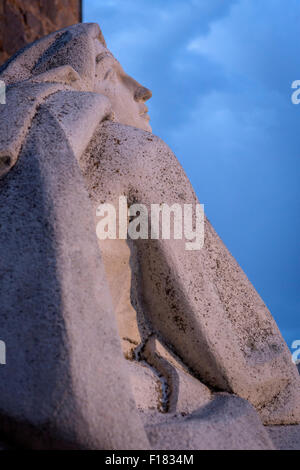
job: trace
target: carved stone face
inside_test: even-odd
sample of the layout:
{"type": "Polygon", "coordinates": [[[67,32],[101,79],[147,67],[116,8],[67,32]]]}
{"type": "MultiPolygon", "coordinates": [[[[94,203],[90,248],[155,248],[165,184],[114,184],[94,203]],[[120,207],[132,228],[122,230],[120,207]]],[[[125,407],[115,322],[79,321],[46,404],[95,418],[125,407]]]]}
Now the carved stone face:
{"type": "Polygon", "coordinates": [[[152,131],[151,127],[149,123],[150,118],[147,113],[148,109],[145,103],[152,95],[151,91],[141,85],[131,77],[127,75],[119,63],[107,49],[96,39],[96,71],[94,91],[102,94],[108,97],[111,103],[115,116],[116,121],[126,125],[133,126],[148,131],[152,131]]]}

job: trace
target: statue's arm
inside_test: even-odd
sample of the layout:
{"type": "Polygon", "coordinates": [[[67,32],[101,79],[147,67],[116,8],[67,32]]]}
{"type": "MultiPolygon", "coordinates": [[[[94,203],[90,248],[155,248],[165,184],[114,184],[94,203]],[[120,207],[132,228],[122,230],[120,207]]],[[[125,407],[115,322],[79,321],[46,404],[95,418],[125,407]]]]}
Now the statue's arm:
{"type": "Polygon", "coordinates": [[[1,369],[2,377],[0,385],[0,432],[8,437],[31,447],[35,438],[39,445],[49,448],[51,442],[58,440],[76,448],[148,448],[147,438],[134,406],[113,312],[113,308],[93,225],[92,209],[73,147],[76,141],[67,136],[67,124],[64,119],[69,109],[64,92],[59,92],[43,102],[34,116],[22,146],[17,164],[0,182],[0,311],[1,339],[5,340],[10,362],[1,369]],[[116,421],[111,412],[111,403],[120,415],[116,421]],[[60,114],[57,114],[54,97],[60,102],[60,114]],[[29,432],[22,432],[22,427],[28,426],[29,432]]]}
{"type": "Polygon", "coordinates": [[[112,116],[110,101],[105,96],[90,92],[81,91],[82,85],[79,75],[72,67],[65,65],[32,77],[24,81],[7,87],[6,96],[6,104],[0,105],[0,178],[6,175],[16,164],[32,124],[33,120],[41,106],[46,105],[49,111],[61,126],[76,156],[81,155],[92,136],[97,126],[104,119],[112,116]]]}
{"type": "Polygon", "coordinates": [[[6,175],[16,163],[18,159],[32,124],[33,119],[37,113],[40,106],[46,101],[48,97],[66,88],[67,84],[43,81],[37,82],[29,80],[12,86],[8,86],[6,92],[6,104],[0,105],[0,178],[6,175]]]}

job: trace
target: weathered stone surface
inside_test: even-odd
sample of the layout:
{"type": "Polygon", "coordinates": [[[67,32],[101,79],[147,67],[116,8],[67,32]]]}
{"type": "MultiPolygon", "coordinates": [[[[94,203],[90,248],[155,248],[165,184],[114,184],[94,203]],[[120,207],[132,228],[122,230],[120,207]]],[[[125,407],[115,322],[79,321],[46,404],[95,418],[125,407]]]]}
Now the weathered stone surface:
{"type": "Polygon", "coordinates": [[[81,21],[81,0],[1,0],[0,7],[0,64],[6,60],[21,48],[30,43],[48,34],[81,21]]]}
{"type": "Polygon", "coordinates": [[[119,195],[126,196],[129,204],[140,202],[150,209],[151,204],[198,204],[195,193],[175,156],[166,144],[152,134],[145,103],[152,93],[127,75],[107,49],[98,25],[77,25],[44,38],[22,52],[0,69],[0,78],[8,84],[8,107],[0,106],[0,274],[0,338],[7,342],[8,364],[0,369],[0,432],[30,447],[63,447],[117,449],[147,448],[149,444],[144,425],[154,447],[170,449],[225,448],[273,448],[270,440],[258,417],[266,424],[291,424],[300,422],[299,376],[273,318],[247,278],[206,219],[205,224],[205,245],[201,251],[186,251],[185,240],[96,240],[95,217],[97,205],[108,202],[118,205],[119,195]],[[121,350],[120,337],[125,357],[138,361],[126,363],[121,350]],[[216,389],[230,394],[214,395],[216,389]]]}
{"type": "Polygon", "coordinates": [[[232,395],[224,394],[217,394],[212,402],[196,411],[187,417],[174,417],[163,423],[154,425],[146,426],[147,433],[152,447],[157,450],[271,450],[275,448],[267,432],[262,425],[254,409],[250,406],[248,402],[232,395]]]}
{"type": "Polygon", "coordinates": [[[159,423],[163,420],[176,415],[184,416],[191,413],[210,402],[213,398],[211,390],[188,373],[165,352],[167,351],[157,348],[157,352],[152,354],[148,353],[144,360],[140,362],[133,360],[129,361],[129,370],[133,392],[137,407],[141,414],[141,418],[145,425],[159,423]]]}
{"type": "Polygon", "coordinates": [[[281,450],[300,450],[300,425],[295,425],[293,426],[279,426],[271,427],[267,428],[271,439],[273,442],[276,449],[281,450]]]}

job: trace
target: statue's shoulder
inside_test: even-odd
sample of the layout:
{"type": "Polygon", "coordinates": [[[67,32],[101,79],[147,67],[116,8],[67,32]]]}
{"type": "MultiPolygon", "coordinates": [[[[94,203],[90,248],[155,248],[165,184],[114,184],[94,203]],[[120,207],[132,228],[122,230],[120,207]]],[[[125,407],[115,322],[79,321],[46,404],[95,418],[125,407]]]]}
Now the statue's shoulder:
{"type": "Polygon", "coordinates": [[[41,82],[43,83],[32,83],[30,80],[10,86],[6,88],[6,103],[0,105],[0,178],[6,175],[15,164],[18,159],[20,151],[28,134],[35,116],[42,105],[48,97],[62,89],[63,85],[55,83],[41,82]]]}
{"type": "MultiPolygon", "coordinates": [[[[44,82],[40,80],[37,84],[32,79],[7,88],[6,104],[0,106],[0,177],[5,176],[16,163],[21,149],[28,135],[34,118],[37,114],[46,110],[63,130],[66,138],[76,157],[79,158],[91,139],[98,125],[105,119],[111,117],[111,106],[107,97],[96,93],[75,90],[66,83],[44,82]]],[[[51,125],[46,130],[51,133],[51,125]]]]}
{"type": "Polygon", "coordinates": [[[90,92],[84,92],[67,90],[56,94],[49,98],[45,104],[49,113],[55,118],[62,128],[75,155],[78,159],[85,150],[97,129],[103,120],[109,119],[112,115],[111,104],[107,97],[98,93],[90,92]]]}

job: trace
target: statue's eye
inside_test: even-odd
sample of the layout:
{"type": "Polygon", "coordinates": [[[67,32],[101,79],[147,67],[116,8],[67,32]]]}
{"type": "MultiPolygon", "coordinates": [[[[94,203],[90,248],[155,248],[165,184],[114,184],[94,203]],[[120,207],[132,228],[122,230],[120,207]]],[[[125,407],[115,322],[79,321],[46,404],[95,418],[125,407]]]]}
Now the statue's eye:
{"type": "Polygon", "coordinates": [[[115,78],[116,77],[116,73],[114,69],[110,68],[106,73],[104,77],[104,80],[111,79],[115,78]]]}
{"type": "Polygon", "coordinates": [[[99,54],[96,56],[96,62],[97,64],[101,62],[105,56],[104,57],[103,53],[99,54]]]}

